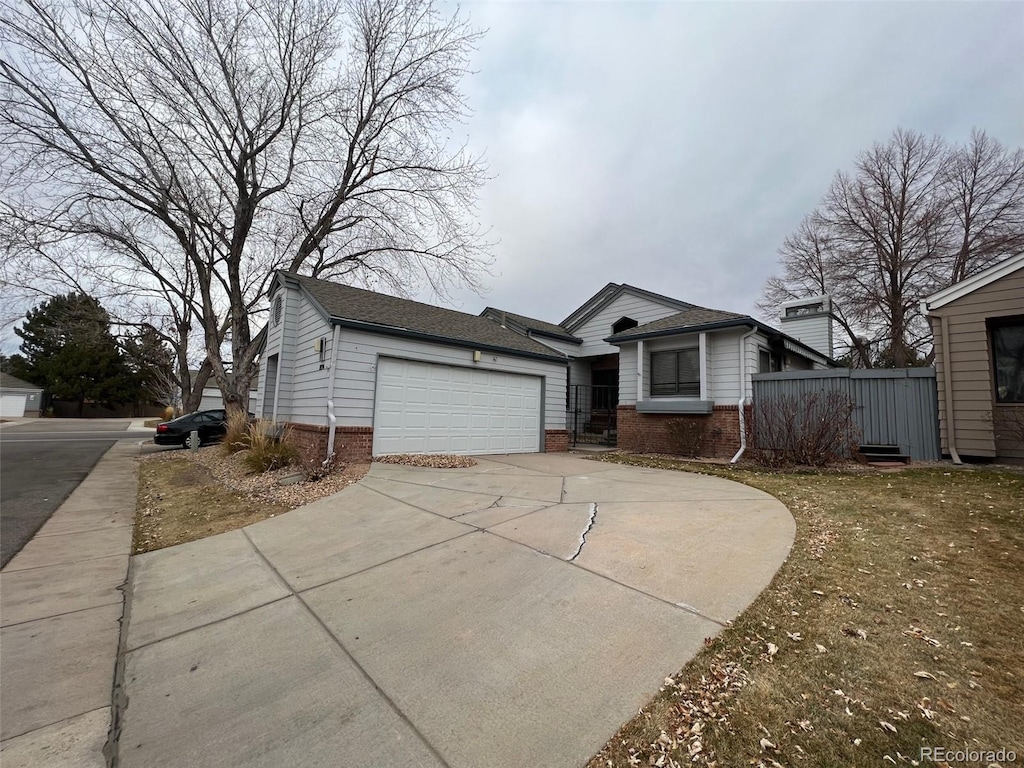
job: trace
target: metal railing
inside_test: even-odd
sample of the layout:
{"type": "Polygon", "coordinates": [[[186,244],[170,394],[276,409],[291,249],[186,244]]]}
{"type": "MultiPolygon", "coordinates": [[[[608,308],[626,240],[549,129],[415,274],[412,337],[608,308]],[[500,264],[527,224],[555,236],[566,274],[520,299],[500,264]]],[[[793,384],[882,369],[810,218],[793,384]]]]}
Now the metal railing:
{"type": "Polygon", "coordinates": [[[616,442],[616,426],[618,398],[618,390],[617,386],[591,385],[570,385],[567,409],[567,420],[571,445],[592,444],[614,446],[616,442]]]}

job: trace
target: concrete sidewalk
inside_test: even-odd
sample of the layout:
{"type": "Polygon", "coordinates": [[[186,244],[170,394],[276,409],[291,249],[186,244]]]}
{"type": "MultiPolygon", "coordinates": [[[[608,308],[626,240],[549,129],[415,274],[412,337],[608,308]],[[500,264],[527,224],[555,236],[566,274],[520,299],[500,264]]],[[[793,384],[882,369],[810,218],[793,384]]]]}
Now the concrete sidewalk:
{"type": "Polygon", "coordinates": [[[0,685],[4,694],[0,715],[0,763],[6,768],[25,766],[67,767],[105,766],[104,749],[111,721],[111,699],[124,602],[123,587],[127,576],[136,499],[138,443],[117,442],[0,575],[0,685]]]}
{"type": "Polygon", "coordinates": [[[123,681],[128,702],[122,713],[118,757],[122,768],[396,767],[467,768],[566,768],[582,765],[695,653],[762,590],[789,552],[796,526],[784,504],[760,491],[719,478],[598,463],[562,454],[479,457],[476,467],[444,471],[375,463],[364,480],[331,497],[247,528],[133,557],[123,681]]]}

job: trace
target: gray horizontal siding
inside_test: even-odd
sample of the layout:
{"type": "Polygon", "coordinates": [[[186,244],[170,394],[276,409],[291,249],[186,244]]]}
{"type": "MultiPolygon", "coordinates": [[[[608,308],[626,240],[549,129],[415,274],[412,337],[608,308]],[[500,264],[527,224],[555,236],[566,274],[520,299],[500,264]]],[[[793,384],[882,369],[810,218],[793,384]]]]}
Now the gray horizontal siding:
{"type": "Polygon", "coordinates": [[[838,369],[753,375],[755,418],[768,416],[773,402],[781,398],[800,397],[819,392],[837,391],[848,395],[854,405],[853,417],[863,444],[897,445],[914,460],[936,460],[940,458],[937,395],[934,369],[928,368],[865,370],[838,369]]]}
{"type": "Polygon", "coordinates": [[[612,335],[612,325],[623,317],[630,317],[641,325],[676,314],[680,311],[678,306],[669,306],[626,291],[620,295],[579,327],[572,330],[573,334],[584,341],[577,354],[581,356],[590,356],[616,353],[619,349],[603,340],[612,335]]]}
{"type": "Polygon", "coordinates": [[[335,409],[339,424],[349,426],[372,426],[376,383],[376,367],[379,356],[391,357],[543,377],[545,407],[544,420],[545,430],[565,429],[566,364],[561,362],[522,358],[507,354],[483,353],[480,363],[472,363],[473,350],[451,347],[424,341],[382,335],[348,329],[341,329],[334,393],[335,409]]]}
{"type": "Polygon", "coordinates": [[[331,356],[332,329],[317,308],[300,292],[294,292],[292,296],[296,305],[297,324],[291,338],[293,345],[288,354],[292,375],[290,383],[290,405],[288,420],[300,423],[327,425],[327,394],[331,356]],[[326,348],[323,370],[321,367],[318,343],[323,338],[326,348]]]}

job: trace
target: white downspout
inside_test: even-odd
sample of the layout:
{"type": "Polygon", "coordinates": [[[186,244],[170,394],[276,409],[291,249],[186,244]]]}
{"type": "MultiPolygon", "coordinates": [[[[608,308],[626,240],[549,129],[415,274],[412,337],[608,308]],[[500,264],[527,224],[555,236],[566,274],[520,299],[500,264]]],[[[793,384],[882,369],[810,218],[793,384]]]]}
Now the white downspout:
{"type": "Polygon", "coordinates": [[[334,450],[336,423],[335,406],[333,398],[336,375],[336,365],[338,357],[340,330],[339,325],[334,325],[332,331],[332,346],[327,395],[327,416],[329,429],[325,461],[324,465],[331,461],[334,454],[334,450]]]}
{"type": "Polygon", "coordinates": [[[738,402],[739,427],[740,431],[740,448],[730,461],[731,465],[737,463],[746,450],[746,430],[745,415],[746,393],[746,341],[756,333],[758,329],[754,328],[739,338],[739,380],[741,396],[738,402]]]}
{"type": "Polygon", "coordinates": [[[960,465],[963,463],[958,453],[956,446],[955,426],[951,366],[951,352],[949,344],[948,319],[946,315],[940,315],[940,322],[944,360],[943,371],[947,425],[947,438],[949,451],[954,464],[960,465]]]}

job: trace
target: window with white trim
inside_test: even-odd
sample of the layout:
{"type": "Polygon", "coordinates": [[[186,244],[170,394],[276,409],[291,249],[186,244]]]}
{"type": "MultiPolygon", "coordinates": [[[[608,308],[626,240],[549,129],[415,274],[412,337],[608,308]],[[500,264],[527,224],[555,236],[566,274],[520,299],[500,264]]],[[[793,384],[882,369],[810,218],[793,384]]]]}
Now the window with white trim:
{"type": "Polygon", "coordinates": [[[1012,317],[988,321],[991,342],[995,384],[995,399],[997,403],[1024,403],[1024,317],[1012,317]]]}
{"type": "Polygon", "coordinates": [[[695,347],[685,349],[657,352],[652,352],[650,357],[651,369],[650,393],[652,397],[667,396],[700,397],[700,358],[699,349],[695,347]]]}

